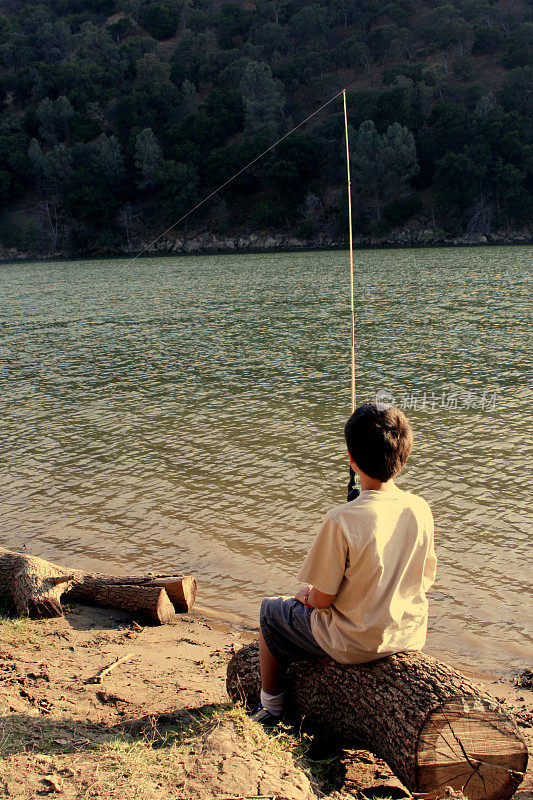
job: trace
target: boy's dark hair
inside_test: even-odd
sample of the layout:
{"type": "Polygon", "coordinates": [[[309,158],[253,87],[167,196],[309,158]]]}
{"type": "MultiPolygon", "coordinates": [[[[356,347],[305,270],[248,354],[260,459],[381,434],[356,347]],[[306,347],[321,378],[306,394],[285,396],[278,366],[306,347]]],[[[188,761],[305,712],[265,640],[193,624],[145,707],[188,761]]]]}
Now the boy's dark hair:
{"type": "Polygon", "coordinates": [[[370,477],[386,482],[400,473],[412,449],[413,435],[409,421],[404,413],[396,407],[379,407],[374,403],[367,403],[357,408],[345,425],[344,433],[348,450],[352,458],[361,470],[370,477]]]}

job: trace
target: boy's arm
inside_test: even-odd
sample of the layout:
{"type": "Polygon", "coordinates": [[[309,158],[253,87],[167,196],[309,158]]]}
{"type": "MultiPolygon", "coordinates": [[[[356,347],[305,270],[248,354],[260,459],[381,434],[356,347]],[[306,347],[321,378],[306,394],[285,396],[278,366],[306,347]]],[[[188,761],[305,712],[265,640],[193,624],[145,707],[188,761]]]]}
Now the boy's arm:
{"type": "Polygon", "coordinates": [[[437,560],[434,544],[434,527],[433,518],[430,511],[430,517],[428,525],[429,533],[429,543],[424,566],[423,577],[423,588],[426,593],[435,581],[436,576],[437,560]]]}
{"type": "Polygon", "coordinates": [[[295,599],[302,603],[305,603],[305,598],[307,594],[307,604],[314,608],[319,609],[327,608],[332,605],[336,597],[336,594],[332,595],[324,593],[313,587],[311,587],[308,596],[308,587],[304,587],[295,594],[295,599]]]}
{"type": "MultiPolygon", "coordinates": [[[[320,609],[330,607],[335,600],[343,580],[348,556],[348,544],[343,529],[327,514],[299,573],[298,579],[306,582],[311,587],[308,602],[314,608],[320,609]]],[[[294,596],[303,603],[307,591],[307,587],[294,596]]]]}

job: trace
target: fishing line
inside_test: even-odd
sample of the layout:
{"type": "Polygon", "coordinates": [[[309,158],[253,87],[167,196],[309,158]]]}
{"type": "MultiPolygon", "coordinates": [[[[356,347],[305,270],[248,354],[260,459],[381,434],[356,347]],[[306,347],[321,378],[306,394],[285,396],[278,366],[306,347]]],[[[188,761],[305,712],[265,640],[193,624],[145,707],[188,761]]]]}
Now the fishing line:
{"type": "MultiPolygon", "coordinates": [[[[193,213],[287,138],[335,100],[342,95],[343,99],[345,130],[347,170],[348,197],[349,242],[350,264],[351,327],[351,402],[352,414],[355,410],[356,404],[355,369],[355,311],[354,288],[354,270],[352,216],[350,158],[346,94],[346,89],[343,89],[309,115],[234,174],[183,215],[148,244],[135,256],[123,265],[119,273],[135,262],[153,247],[156,243],[193,213]]],[[[359,493],[356,483],[356,475],[350,466],[350,480],[348,486],[348,500],[355,499],[359,493]]]]}
{"type": "Polygon", "coordinates": [[[170,231],[178,225],[194,212],[259,160],[273,149],[280,143],[336,99],[342,94],[345,94],[345,90],[343,89],[312,113],[281,137],[264,151],[237,172],[187,212],[152,241],[139,253],[124,265],[122,269],[124,269],[132,264],[137,260],[170,231]]]}

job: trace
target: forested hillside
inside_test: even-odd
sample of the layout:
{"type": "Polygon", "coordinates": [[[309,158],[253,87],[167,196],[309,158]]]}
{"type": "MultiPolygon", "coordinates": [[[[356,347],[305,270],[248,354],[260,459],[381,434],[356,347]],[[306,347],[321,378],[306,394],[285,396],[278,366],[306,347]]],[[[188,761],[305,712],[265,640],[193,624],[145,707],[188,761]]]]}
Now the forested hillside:
{"type": "MultiPolygon", "coordinates": [[[[531,217],[533,4],[524,0],[316,0],[247,0],[241,3],[206,0],[49,0],[41,3],[6,0],[0,18],[0,245],[32,252],[91,252],[98,248],[131,247],[158,234],[288,130],[346,86],[348,91],[355,231],[377,236],[408,226],[455,234],[521,230],[531,217]]],[[[186,220],[190,230],[207,230],[224,235],[256,231],[283,231],[311,242],[319,233],[342,239],[346,232],[347,212],[342,98],[336,100],[186,220]]]]}

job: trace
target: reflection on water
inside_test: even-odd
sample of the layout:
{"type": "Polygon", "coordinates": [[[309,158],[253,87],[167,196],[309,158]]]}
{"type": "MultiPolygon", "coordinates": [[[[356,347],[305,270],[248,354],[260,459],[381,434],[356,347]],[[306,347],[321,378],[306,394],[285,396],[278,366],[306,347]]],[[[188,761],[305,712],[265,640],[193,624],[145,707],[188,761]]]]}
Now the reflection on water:
{"type": "MultiPolygon", "coordinates": [[[[0,269],[1,330],[0,361],[2,543],[55,560],[104,571],[160,570],[194,572],[200,580],[200,604],[255,621],[262,595],[293,590],[296,573],[325,510],[344,500],[347,475],[342,427],[349,412],[349,303],[345,252],[145,259],[129,264],[122,260],[3,265],[0,269]]],[[[527,623],[531,552],[529,548],[532,402],[531,295],[531,247],[430,249],[356,253],[358,400],[373,399],[379,389],[389,392],[406,408],[415,429],[415,449],[399,485],[420,492],[431,504],[436,520],[439,573],[432,599],[429,651],[452,656],[457,663],[499,671],[522,667],[532,652],[527,623]]]]}

